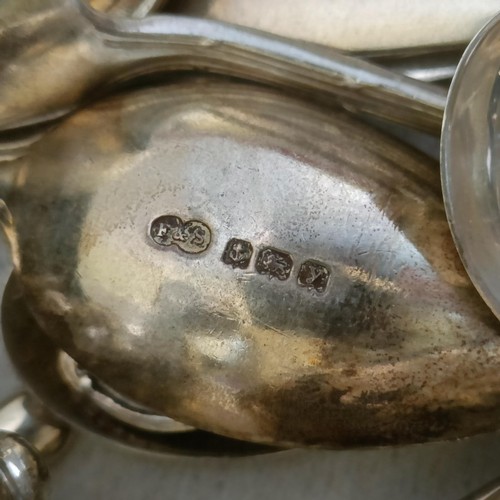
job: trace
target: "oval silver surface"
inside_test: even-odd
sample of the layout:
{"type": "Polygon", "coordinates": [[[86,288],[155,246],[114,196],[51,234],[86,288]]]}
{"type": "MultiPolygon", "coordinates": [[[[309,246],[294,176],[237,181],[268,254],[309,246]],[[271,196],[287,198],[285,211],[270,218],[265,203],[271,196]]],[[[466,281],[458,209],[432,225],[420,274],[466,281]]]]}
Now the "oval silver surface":
{"type": "Polygon", "coordinates": [[[497,428],[500,415],[500,355],[499,324],[468,281],[452,241],[441,200],[438,166],[433,162],[344,114],[321,108],[261,87],[215,80],[185,80],[170,85],[121,95],[76,114],[33,146],[28,157],[18,161],[17,186],[7,200],[13,219],[15,261],[26,299],[43,330],[85,369],[125,397],[189,425],[245,440],[288,445],[355,446],[406,443],[464,436],[497,428]],[[203,221],[211,230],[211,244],[205,252],[193,256],[177,250],[160,251],[147,235],[152,219],[170,213],[185,221],[203,221]]]}

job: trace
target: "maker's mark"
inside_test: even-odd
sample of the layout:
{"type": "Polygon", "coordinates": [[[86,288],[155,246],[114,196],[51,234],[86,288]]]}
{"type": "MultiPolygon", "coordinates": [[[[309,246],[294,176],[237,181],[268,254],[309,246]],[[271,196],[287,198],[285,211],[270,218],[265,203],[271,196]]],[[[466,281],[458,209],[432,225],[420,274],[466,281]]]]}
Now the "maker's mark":
{"type": "Polygon", "coordinates": [[[149,233],[154,242],[163,247],[176,246],[182,251],[189,254],[198,254],[204,252],[209,246],[211,242],[211,232],[208,226],[202,222],[197,220],[191,220],[184,222],[181,218],[171,215],[165,215],[157,218],[151,223],[149,233]]]}

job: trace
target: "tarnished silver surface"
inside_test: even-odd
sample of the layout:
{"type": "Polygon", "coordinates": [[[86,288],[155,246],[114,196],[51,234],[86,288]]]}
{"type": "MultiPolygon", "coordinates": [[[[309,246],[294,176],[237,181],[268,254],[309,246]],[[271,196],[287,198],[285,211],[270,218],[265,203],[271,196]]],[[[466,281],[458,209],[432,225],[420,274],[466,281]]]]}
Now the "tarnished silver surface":
{"type": "Polygon", "coordinates": [[[499,166],[499,104],[500,88],[498,72],[500,65],[500,16],[498,16],[482,30],[467,49],[452,85],[443,128],[441,147],[442,182],[446,208],[457,247],[471,279],[482,296],[498,317],[500,317],[500,256],[498,249],[500,243],[499,166]]]}
{"type": "Polygon", "coordinates": [[[483,0],[476,2],[465,0],[424,0],[405,2],[398,0],[300,0],[208,0],[180,0],[171,2],[178,12],[210,18],[266,31],[294,39],[298,39],[349,51],[370,52],[397,49],[448,46],[468,43],[480,28],[500,10],[500,0],[483,0]]]}
{"type": "Polygon", "coordinates": [[[3,500],[42,500],[46,499],[46,483],[48,478],[48,474],[46,468],[41,462],[36,451],[22,438],[15,434],[0,432],[0,497],[3,500]]]}
{"type": "MultiPolygon", "coordinates": [[[[500,453],[500,435],[488,434],[458,441],[430,443],[423,445],[377,448],[366,450],[298,450],[240,458],[230,457],[199,457],[194,458],[153,454],[122,446],[93,433],[74,430],[71,444],[60,458],[50,465],[50,500],[87,500],[91,498],[118,498],[122,500],[165,500],[166,491],[178,500],[253,500],[257,499],[269,500],[286,498],[290,500],[355,500],[401,498],[412,500],[457,500],[498,476],[498,457],[500,453]]],[[[4,346],[0,343],[0,398],[5,399],[18,389],[20,383],[10,365],[4,346]]],[[[11,270],[10,262],[4,245],[0,245],[0,282],[3,289],[11,270]]]]}
{"type": "MultiPolygon", "coordinates": [[[[498,323],[468,281],[452,243],[441,200],[436,164],[339,112],[324,111],[312,105],[263,88],[221,81],[187,79],[167,86],[121,95],[74,115],[32,147],[30,155],[14,164],[18,170],[15,190],[5,198],[11,214],[4,213],[18,277],[30,308],[45,332],[80,365],[122,396],[189,425],[237,438],[290,445],[354,446],[405,443],[464,436],[497,428],[500,414],[498,387],[499,355],[498,323]],[[166,246],[156,243],[152,222],[163,216],[177,217],[185,225],[197,220],[210,229],[205,251],[193,254],[181,244],[166,246]]],[[[175,233],[183,242],[184,230],[175,233]]]]}
{"type": "Polygon", "coordinates": [[[21,4],[16,0],[4,0],[0,5],[0,51],[3,57],[0,72],[0,130],[16,128],[57,118],[71,111],[93,93],[134,78],[160,72],[195,69],[245,78],[308,94],[325,103],[333,101],[351,110],[371,114],[401,123],[436,132],[440,129],[446,91],[394,73],[367,62],[312,46],[292,42],[265,33],[241,28],[215,21],[177,16],[151,17],[139,20],[111,17],[94,11],[78,0],[29,0],[21,4]]]}

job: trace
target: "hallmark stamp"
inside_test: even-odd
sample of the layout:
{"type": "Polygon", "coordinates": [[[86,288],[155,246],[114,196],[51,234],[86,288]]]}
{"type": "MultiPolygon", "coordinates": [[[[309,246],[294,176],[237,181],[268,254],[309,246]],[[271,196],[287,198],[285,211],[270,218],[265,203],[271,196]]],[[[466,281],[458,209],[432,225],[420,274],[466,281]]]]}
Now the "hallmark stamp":
{"type": "Polygon", "coordinates": [[[226,264],[231,266],[234,268],[247,269],[250,263],[253,252],[253,247],[251,243],[247,241],[235,238],[232,238],[227,244],[222,257],[222,261],[226,264]]]}
{"type": "Polygon", "coordinates": [[[330,272],[327,267],[320,263],[312,260],[308,260],[301,265],[299,270],[297,282],[300,287],[305,287],[310,290],[314,290],[319,293],[324,293],[327,287],[330,277],[330,272]]]}
{"type": "Polygon", "coordinates": [[[184,222],[181,218],[171,215],[165,215],[157,218],[151,223],[149,234],[154,242],[163,247],[176,246],[182,251],[189,254],[196,254],[204,252],[209,247],[211,240],[211,233],[209,227],[201,221],[191,220],[184,222]]]}
{"type": "Polygon", "coordinates": [[[259,252],[255,266],[258,273],[263,275],[267,275],[270,279],[275,278],[281,281],[287,280],[290,276],[293,265],[293,261],[291,255],[287,253],[270,247],[266,247],[259,252]]]}

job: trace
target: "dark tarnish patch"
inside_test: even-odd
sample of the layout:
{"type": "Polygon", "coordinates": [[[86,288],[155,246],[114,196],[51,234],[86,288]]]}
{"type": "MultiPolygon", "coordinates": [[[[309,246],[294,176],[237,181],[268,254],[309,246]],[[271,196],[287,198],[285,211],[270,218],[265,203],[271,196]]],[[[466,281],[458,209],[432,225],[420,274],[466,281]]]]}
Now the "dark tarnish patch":
{"type": "Polygon", "coordinates": [[[394,318],[391,308],[394,303],[393,293],[373,290],[365,284],[355,282],[349,289],[348,293],[337,307],[328,309],[325,313],[324,321],[329,337],[347,337],[351,340],[353,336],[360,337],[365,337],[367,347],[374,349],[387,349],[393,346],[399,347],[400,343],[403,339],[393,327],[394,318]],[[355,311],[354,314],[346,315],[344,311],[355,311]]]}
{"type": "Polygon", "coordinates": [[[266,432],[278,442],[285,443],[300,443],[306,446],[345,447],[359,447],[403,444],[429,441],[454,437],[454,430],[460,428],[460,421],[464,418],[465,410],[458,408],[446,410],[441,408],[434,409],[406,406],[401,402],[405,391],[390,391],[379,393],[372,392],[364,394],[353,403],[342,403],[342,398],[348,391],[331,386],[324,378],[318,376],[304,378],[289,387],[272,391],[267,390],[251,395],[248,400],[253,408],[259,407],[266,409],[259,420],[266,432]]]}
{"type": "Polygon", "coordinates": [[[363,392],[358,399],[361,404],[366,405],[381,405],[389,403],[398,402],[396,401],[401,400],[404,395],[404,391],[400,389],[380,393],[375,391],[363,392]]]}

